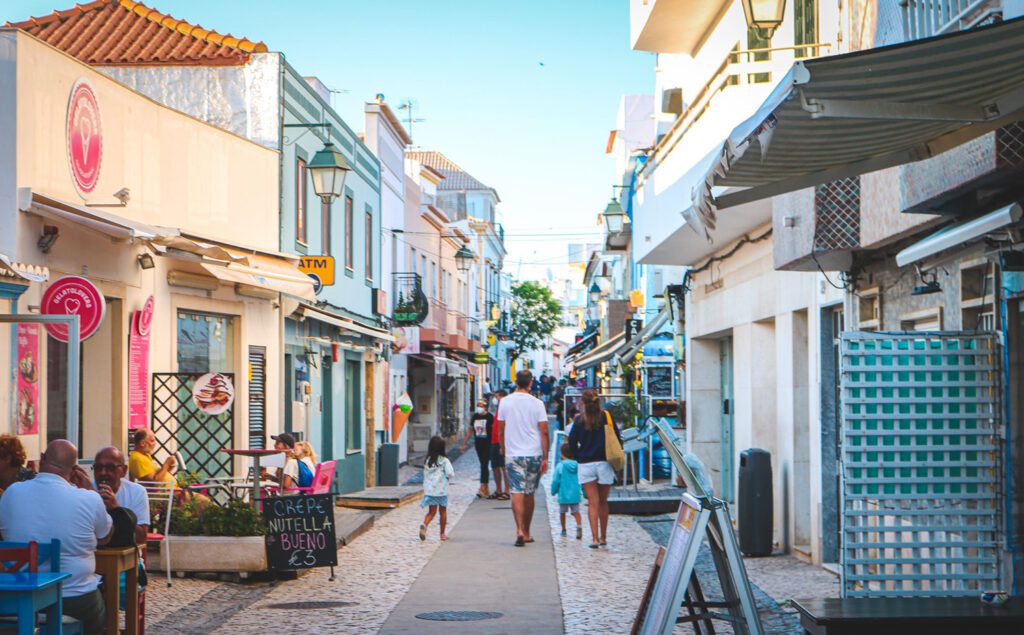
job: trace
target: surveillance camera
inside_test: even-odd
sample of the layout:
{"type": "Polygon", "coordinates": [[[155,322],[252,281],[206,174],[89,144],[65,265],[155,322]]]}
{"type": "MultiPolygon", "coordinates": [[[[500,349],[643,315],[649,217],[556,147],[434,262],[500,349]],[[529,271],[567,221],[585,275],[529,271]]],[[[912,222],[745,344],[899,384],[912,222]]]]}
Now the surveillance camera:
{"type": "Polygon", "coordinates": [[[130,199],[130,192],[129,188],[125,187],[116,192],[112,195],[123,204],[126,205],[130,199]]]}

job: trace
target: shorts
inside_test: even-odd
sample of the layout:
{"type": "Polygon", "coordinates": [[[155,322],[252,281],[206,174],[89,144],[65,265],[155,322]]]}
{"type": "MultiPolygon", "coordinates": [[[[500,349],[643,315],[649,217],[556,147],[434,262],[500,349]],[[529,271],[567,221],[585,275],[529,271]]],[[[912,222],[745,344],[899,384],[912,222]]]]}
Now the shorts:
{"type": "Polygon", "coordinates": [[[528,456],[526,457],[513,457],[507,463],[507,468],[510,493],[517,494],[534,495],[540,479],[541,456],[528,456]]]}
{"type": "Polygon", "coordinates": [[[612,485],[615,481],[615,475],[610,465],[607,461],[595,461],[597,462],[583,463],[579,464],[578,478],[581,485],[595,481],[601,485],[612,485]]]}
{"type": "Polygon", "coordinates": [[[425,495],[420,504],[421,508],[423,507],[436,506],[446,508],[448,505],[448,495],[440,496],[429,496],[425,495]]]}
{"type": "Polygon", "coordinates": [[[504,468],[506,465],[504,456],[501,451],[501,447],[496,444],[492,444],[490,450],[490,461],[492,468],[497,469],[504,468]]]}
{"type": "Polygon", "coordinates": [[[579,502],[574,504],[560,504],[559,507],[560,514],[565,514],[570,513],[575,514],[579,513],[579,502]]]}

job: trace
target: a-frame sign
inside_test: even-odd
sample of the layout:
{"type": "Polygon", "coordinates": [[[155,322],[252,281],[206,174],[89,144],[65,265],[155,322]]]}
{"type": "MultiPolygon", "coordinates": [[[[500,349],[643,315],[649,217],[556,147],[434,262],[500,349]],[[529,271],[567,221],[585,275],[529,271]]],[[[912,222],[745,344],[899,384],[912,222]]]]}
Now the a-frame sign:
{"type": "Polygon", "coordinates": [[[702,626],[713,634],[712,620],[728,621],[737,635],[764,635],[752,591],[733,530],[726,503],[712,496],[705,486],[709,481],[698,462],[687,462],[677,444],[678,438],[666,422],[658,422],[658,433],[675,467],[687,486],[664,553],[659,555],[653,582],[649,583],[633,626],[633,633],[643,635],[670,635],[678,622],[691,622],[699,634],[702,626]],[[694,568],[701,545],[706,540],[712,555],[724,598],[723,602],[710,602],[705,600],[694,568]],[[685,606],[688,614],[679,616],[685,606]]]}

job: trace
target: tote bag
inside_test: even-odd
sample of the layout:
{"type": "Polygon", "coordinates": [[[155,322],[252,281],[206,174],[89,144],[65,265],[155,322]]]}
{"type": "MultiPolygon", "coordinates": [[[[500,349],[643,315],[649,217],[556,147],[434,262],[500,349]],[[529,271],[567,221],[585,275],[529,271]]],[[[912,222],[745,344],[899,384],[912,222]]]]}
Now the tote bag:
{"type": "Polygon", "coordinates": [[[625,465],[625,456],[621,445],[616,435],[614,425],[610,413],[605,411],[605,415],[607,424],[605,427],[605,449],[606,459],[614,471],[620,471],[624,469],[625,465]]]}

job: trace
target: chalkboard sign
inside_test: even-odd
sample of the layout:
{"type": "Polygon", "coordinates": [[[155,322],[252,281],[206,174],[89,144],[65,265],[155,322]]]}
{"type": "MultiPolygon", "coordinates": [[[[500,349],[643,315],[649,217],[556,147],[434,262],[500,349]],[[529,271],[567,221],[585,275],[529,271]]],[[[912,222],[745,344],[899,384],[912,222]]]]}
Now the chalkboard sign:
{"type": "Polygon", "coordinates": [[[282,496],[263,499],[263,516],[265,524],[265,546],[269,569],[301,569],[337,565],[337,545],[333,515],[334,503],[332,494],[315,495],[282,496]]]}

